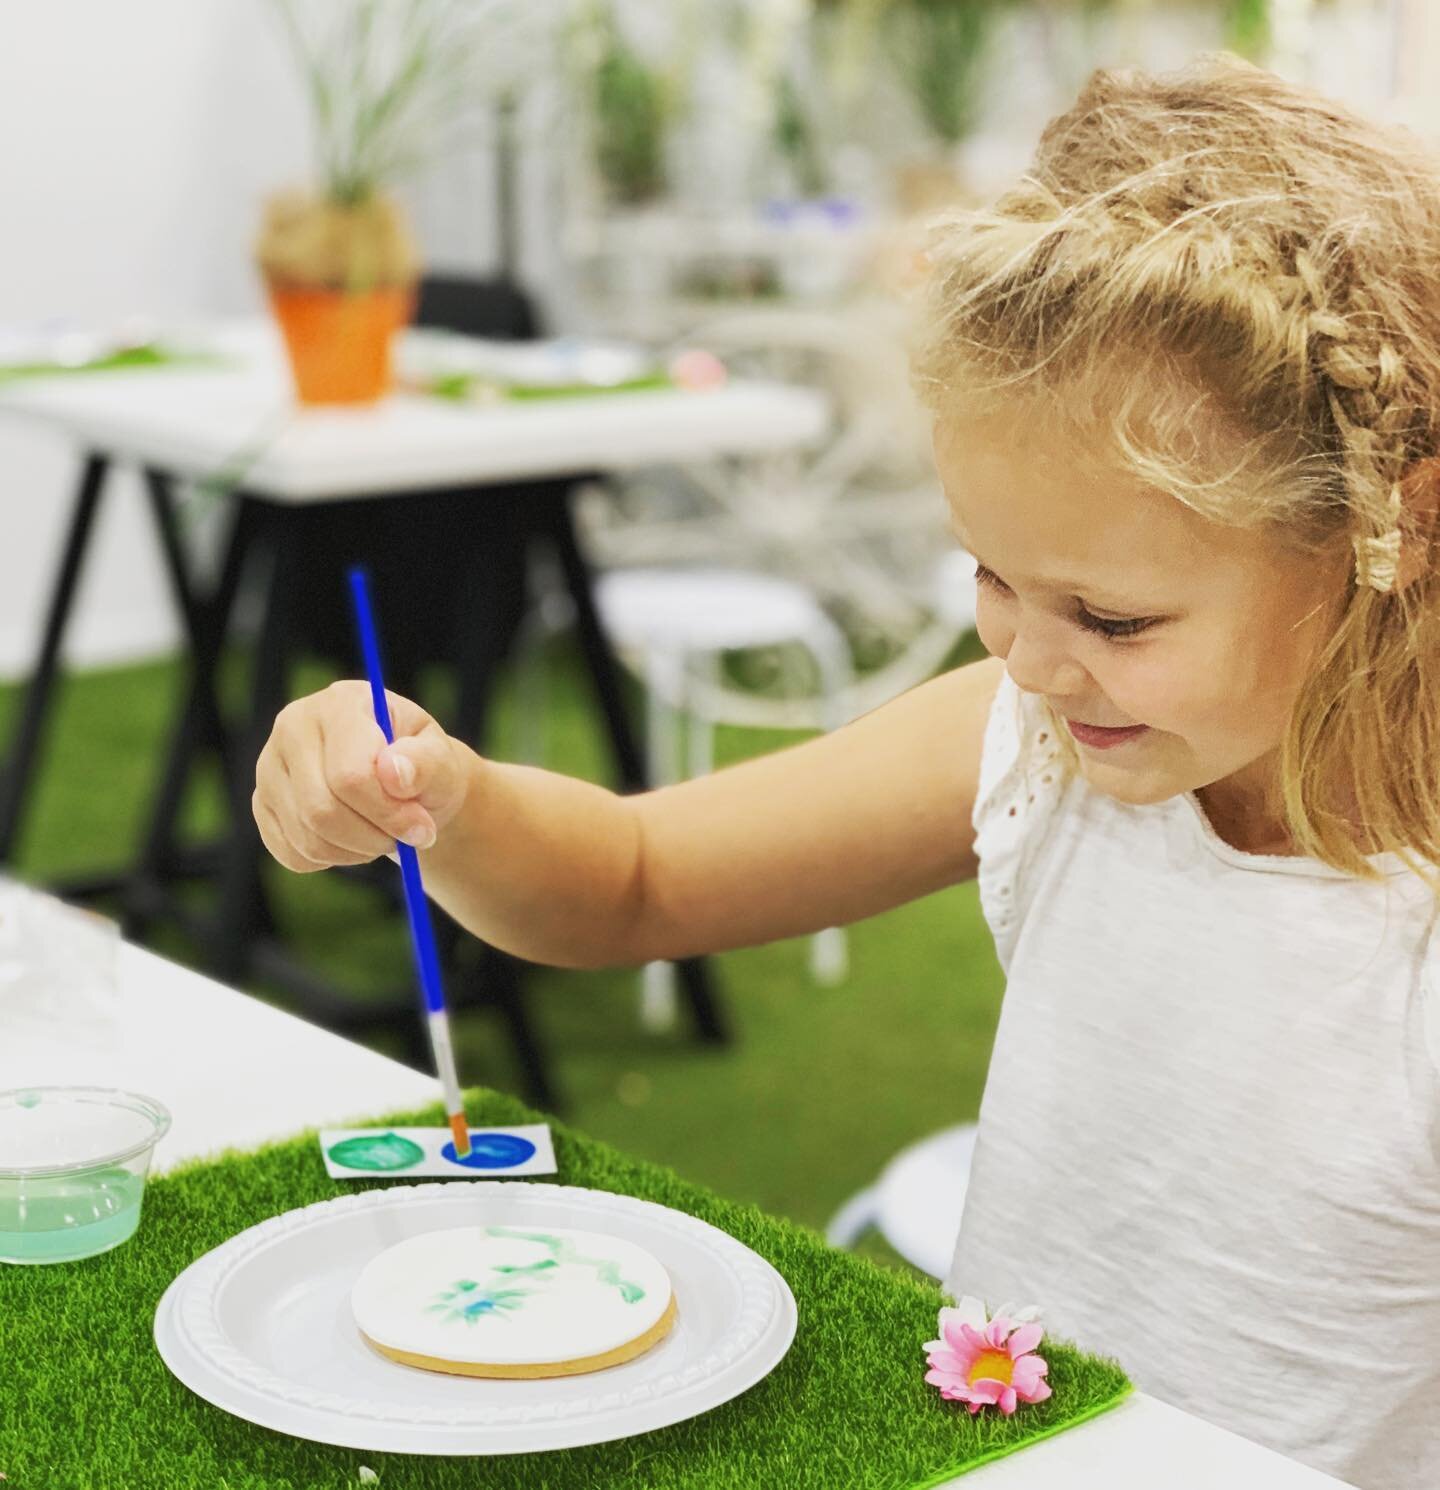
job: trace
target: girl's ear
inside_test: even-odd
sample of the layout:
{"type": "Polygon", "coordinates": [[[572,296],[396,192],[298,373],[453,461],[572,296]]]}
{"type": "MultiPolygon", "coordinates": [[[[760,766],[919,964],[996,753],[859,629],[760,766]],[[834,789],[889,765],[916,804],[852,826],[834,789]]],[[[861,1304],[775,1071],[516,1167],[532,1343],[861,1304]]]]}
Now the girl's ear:
{"type": "Polygon", "coordinates": [[[1437,520],[1440,516],[1440,455],[1412,463],[1402,476],[1401,489],[1404,516],[1400,554],[1397,567],[1395,589],[1404,589],[1430,570],[1436,535],[1437,520]]]}

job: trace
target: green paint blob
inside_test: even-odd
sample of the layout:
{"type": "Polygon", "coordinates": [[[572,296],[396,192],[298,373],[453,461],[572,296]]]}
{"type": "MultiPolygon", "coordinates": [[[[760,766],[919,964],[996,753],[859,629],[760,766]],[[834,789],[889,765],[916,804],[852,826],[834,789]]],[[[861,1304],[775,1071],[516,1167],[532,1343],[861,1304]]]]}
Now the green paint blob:
{"type": "Polygon", "coordinates": [[[396,1171],[411,1168],[425,1157],[421,1146],[393,1131],[382,1135],[361,1135],[342,1140],[328,1149],[328,1155],[337,1164],[347,1168],[375,1172],[396,1171]]]}

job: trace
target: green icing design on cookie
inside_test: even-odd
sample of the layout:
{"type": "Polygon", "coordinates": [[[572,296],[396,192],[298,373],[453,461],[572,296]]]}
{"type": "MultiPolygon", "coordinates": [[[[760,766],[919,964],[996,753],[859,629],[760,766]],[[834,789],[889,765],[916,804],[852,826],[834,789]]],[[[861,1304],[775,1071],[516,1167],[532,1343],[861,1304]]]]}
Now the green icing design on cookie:
{"type": "Polygon", "coordinates": [[[545,1247],[550,1254],[548,1259],[525,1266],[497,1266],[492,1271],[509,1274],[544,1275],[546,1270],[566,1264],[594,1268],[599,1283],[616,1288],[626,1303],[634,1303],[646,1297],[642,1286],[623,1277],[616,1261],[588,1258],[579,1254],[569,1240],[543,1232],[532,1232],[503,1227],[486,1227],[487,1235],[504,1239],[528,1241],[545,1247]]]}
{"type": "Polygon", "coordinates": [[[357,1135],[337,1142],[327,1150],[329,1157],[338,1165],[352,1169],[374,1172],[397,1171],[410,1168],[424,1159],[423,1148],[411,1140],[393,1132],[379,1135],[357,1135]]]}
{"type": "Polygon", "coordinates": [[[646,1296],[643,1287],[622,1277],[616,1261],[581,1256],[569,1240],[544,1232],[533,1232],[493,1226],[484,1228],[486,1236],[534,1243],[545,1248],[549,1255],[529,1264],[493,1264],[489,1271],[500,1279],[495,1286],[484,1287],[474,1279],[460,1279],[436,1296],[425,1312],[438,1314],[448,1322],[461,1322],[471,1325],[486,1317],[500,1317],[524,1307],[524,1300],[536,1294],[535,1288],[498,1286],[505,1283],[547,1284],[564,1265],[594,1268],[598,1282],[617,1289],[625,1303],[635,1303],[646,1296]]]}
{"type": "Polygon", "coordinates": [[[491,1270],[497,1273],[509,1275],[533,1276],[554,1269],[560,1265],[554,1258],[547,1258],[528,1265],[495,1265],[491,1270]]]}

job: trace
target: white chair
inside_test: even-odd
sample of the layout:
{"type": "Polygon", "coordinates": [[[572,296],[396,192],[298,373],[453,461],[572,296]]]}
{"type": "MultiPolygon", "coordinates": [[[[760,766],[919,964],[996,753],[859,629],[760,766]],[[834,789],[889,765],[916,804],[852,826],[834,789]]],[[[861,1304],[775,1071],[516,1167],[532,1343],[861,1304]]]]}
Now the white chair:
{"type": "MultiPolygon", "coordinates": [[[[656,786],[709,772],[713,766],[713,728],[719,716],[708,706],[716,697],[721,658],[725,652],[793,645],[805,648],[816,665],[824,726],[835,729],[849,718],[852,667],[847,640],[815,598],[801,585],[754,572],[715,568],[618,569],[600,576],[596,602],[605,626],[620,652],[635,658],[646,688],[648,769],[656,786]]],[[[667,961],[648,964],[642,978],[642,1020],[650,1028],[665,1028],[675,1021],[676,1005],[673,968],[667,961]]],[[[847,943],[842,929],[829,927],[811,938],[810,967],[816,981],[829,985],[841,981],[847,973],[847,943]]]]}
{"type": "Polygon", "coordinates": [[[940,1131],[904,1149],[889,1162],[874,1185],[855,1195],[840,1208],[827,1227],[827,1240],[836,1247],[851,1249],[865,1233],[874,1228],[902,1258],[924,1273],[942,1282],[949,1270],[962,1215],[977,1132],[976,1125],[967,1123],[940,1131]]]}

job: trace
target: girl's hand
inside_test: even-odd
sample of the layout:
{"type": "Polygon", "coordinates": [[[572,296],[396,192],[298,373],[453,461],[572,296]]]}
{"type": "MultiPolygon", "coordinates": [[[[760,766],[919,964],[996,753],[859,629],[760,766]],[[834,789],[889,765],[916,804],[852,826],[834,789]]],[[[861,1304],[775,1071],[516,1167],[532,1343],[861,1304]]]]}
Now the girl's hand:
{"type": "Polygon", "coordinates": [[[396,839],[421,849],[430,848],[460,810],[467,793],[472,755],[414,702],[387,693],[395,739],[389,747],[375,721],[369,687],[360,681],[345,681],[285,706],[257,762],[252,809],[265,846],[283,866],[303,874],[332,866],[364,863],[394,851],[396,839]]]}

